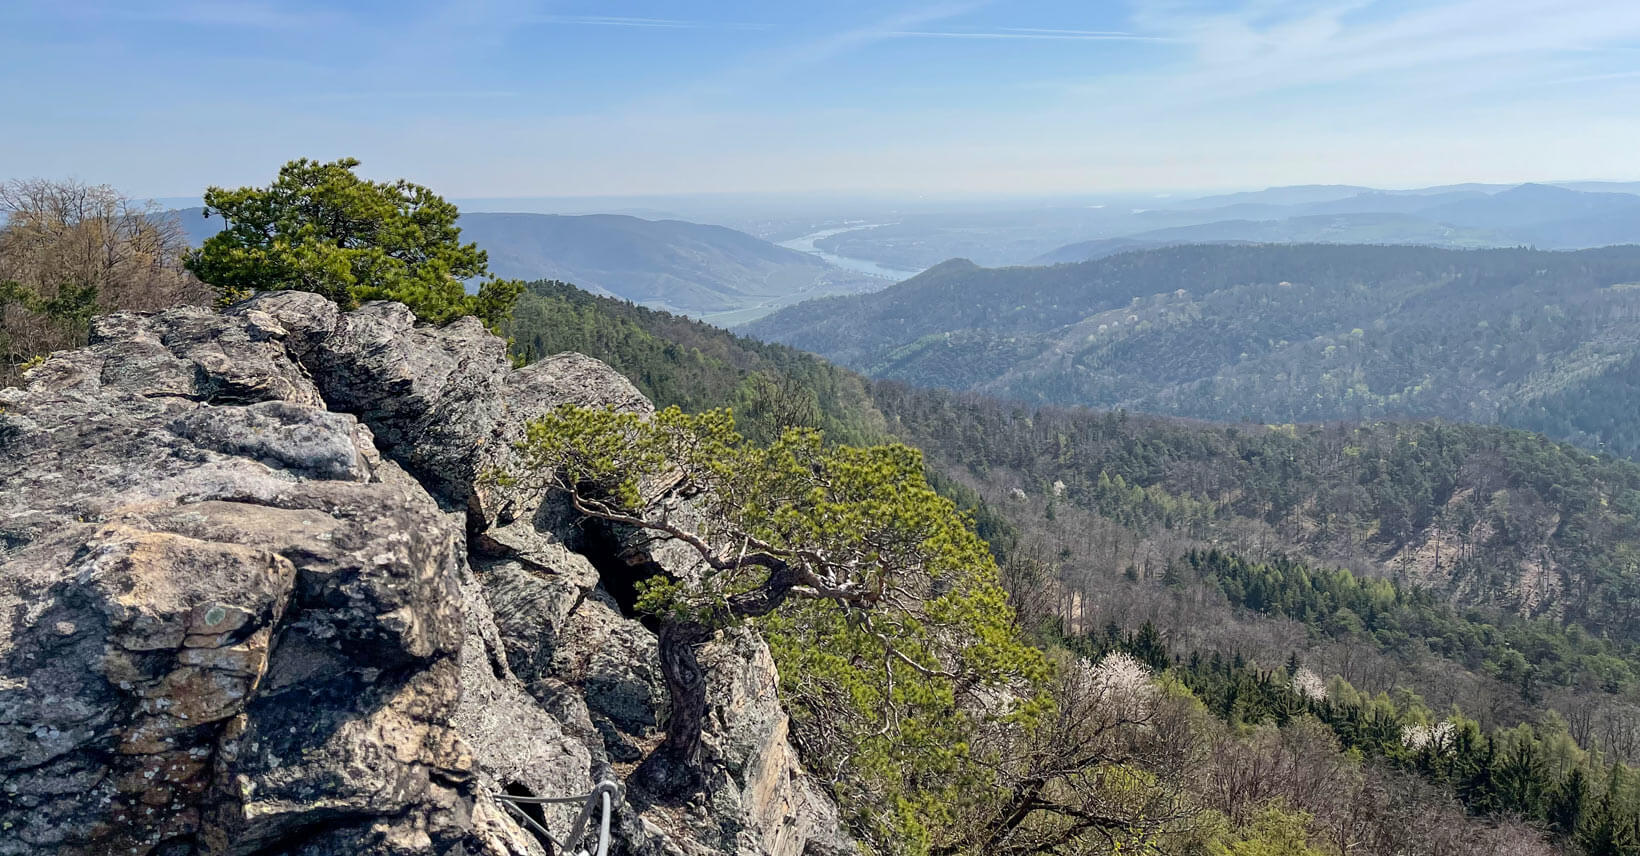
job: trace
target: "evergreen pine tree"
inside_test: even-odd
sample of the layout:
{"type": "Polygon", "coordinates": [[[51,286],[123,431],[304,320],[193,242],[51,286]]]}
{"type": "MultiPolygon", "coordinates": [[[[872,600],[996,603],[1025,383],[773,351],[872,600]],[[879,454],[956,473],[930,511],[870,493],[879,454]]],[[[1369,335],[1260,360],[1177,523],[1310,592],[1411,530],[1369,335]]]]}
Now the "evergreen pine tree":
{"type": "Polygon", "coordinates": [[[1585,812],[1589,796],[1588,780],[1581,767],[1573,767],[1557,786],[1549,798],[1548,820],[1552,829],[1565,839],[1575,835],[1585,812]]]}
{"type": "Polygon", "coordinates": [[[1576,843],[1587,856],[1634,856],[1640,849],[1632,822],[1623,816],[1613,793],[1609,789],[1587,818],[1583,827],[1577,834],[1576,843]]]}
{"type": "Polygon", "coordinates": [[[1544,819],[1545,793],[1547,789],[1547,772],[1535,737],[1523,736],[1509,752],[1503,756],[1496,768],[1496,788],[1502,808],[1526,818],[1544,819]]]}

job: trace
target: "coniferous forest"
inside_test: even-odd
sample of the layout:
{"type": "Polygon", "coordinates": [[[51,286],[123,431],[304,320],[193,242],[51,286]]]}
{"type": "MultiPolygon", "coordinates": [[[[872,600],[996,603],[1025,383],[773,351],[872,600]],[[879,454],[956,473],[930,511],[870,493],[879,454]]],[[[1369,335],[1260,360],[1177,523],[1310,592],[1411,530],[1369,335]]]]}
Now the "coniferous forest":
{"type": "Polygon", "coordinates": [[[876,377],[1045,403],[1110,407],[1207,419],[1271,423],[1428,418],[1513,425],[1623,456],[1635,455],[1632,403],[1640,323],[1640,251],[1629,245],[1562,253],[1523,249],[1457,250],[1407,246],[1265,245],[1185,246],[1130,252],[1082,263],[993,269],[953,260],[879,293],[834,298],[781,312],[747,327],[753,335],[802,347],[876,377]]]}
{"type": "MultiPolygon", "coordinates": [[[[562,349],[588,350],[622,369],[658,401],[699,408],[731,403],[753,434],[811,424],[859,442],[894,437],[925,450],[931,483],[965,508],[997,555],[1021,618],[1041,645],[1102,663],[1120,653],[1163,681],[1185,720],[1207,788],[1187,796],[1197,813],[1169,827],[1176,847],[1251,854],[1283,840],[1320,852],[1508,852],[1629,853],[1640,830],[1640,655],[1634,546],[1640,523],[1640,466],[1514,429],[1428,422],[1226,426],[1134,414],[1026,405],[863,378],[811,356],[554,283],[533,283],[521,299],[511,335],[522,359],[562,349]],[[1213,843],[1183,844],[1205,824],[1224,823],[1213,843]],[[1438,844],[1440,823],[1450,824],[1450,850],[1438,844]]],[[[1164,759],[1151,757],[1158,787],[1166,780],[1164,759]]]]}

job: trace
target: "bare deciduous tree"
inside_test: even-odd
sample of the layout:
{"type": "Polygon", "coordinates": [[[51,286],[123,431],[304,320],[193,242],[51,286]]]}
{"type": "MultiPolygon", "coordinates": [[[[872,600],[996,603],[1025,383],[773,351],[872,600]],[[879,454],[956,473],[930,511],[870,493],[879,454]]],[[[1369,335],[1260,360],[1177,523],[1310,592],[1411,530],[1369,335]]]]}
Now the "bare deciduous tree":
{"type": "Polygon", "coordinates": [[[119,310],[150,311],[209,300],[212,292],[181,267],[187,239],[175,216],[149,203],[138,203],[107,186],[92,186],[77,182],[31,179],[0,182],[0,373],[0,381],[12,380],[18,365],[28,358],[83,343],[90,318],[100,312],[119,310]]]}
{"type": "Polygon", "coordinates": [[[1001,730],[992,735],[996,745],[979,745],[978,755],[995,759],[994,782],[987,799],[975,799],[960,836],[930,851],[939,854],[1085,854],[1147,850],[1192,821],[1200,806],[1188,798],[1192,773],[1203,763],[1202,744],[1191,701],[1157,683],[1147,667],[1126,653],[1111,653],[1096,664],[1080,658],[1062,663],[1054,693],[1056,715],[1035,730],[1001,730]]]}

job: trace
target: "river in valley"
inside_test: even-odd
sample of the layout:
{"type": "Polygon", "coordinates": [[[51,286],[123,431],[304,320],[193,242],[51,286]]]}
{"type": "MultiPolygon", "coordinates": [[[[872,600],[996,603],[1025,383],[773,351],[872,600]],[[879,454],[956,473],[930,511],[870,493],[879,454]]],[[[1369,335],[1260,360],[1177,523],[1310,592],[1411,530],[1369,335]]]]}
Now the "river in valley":
{"type": "Polygon", "coordinates": [[[876,277],[888,279],[897,282],[914,276],[921,271],[888,268],[870,260],[842,256],[827,252],[817,247],[814,242],[834,235],[862,229],[873,228],[875,225],[849,226],[824,230],[800,237],[777,243],[780,246],[816,256],[838,267],[876,277]]]}

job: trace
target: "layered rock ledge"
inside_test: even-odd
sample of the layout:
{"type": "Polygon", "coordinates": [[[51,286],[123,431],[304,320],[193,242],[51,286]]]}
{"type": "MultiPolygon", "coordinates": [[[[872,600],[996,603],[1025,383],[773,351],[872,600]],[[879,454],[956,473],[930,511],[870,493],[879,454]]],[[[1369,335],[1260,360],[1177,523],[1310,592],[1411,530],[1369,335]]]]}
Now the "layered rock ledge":
{"type": "MultiPolygon", "coordinates": [[[[653,636],[612,594],[630,586],[633,569],[674,561],[666,546],[594,531],[552,499],[499,489],[485,476],[508,467],[524,421],[565,403],[651,410],[632,384],[595,359],[566,353],[514,370],[500,341],[470,318],[439,328],[418,326],[403,305],[377,302],[346,313],[316,294],[266,293],[220,313],[191,308],[97,319],[89,347],[52,355],[17,388],[0,391],[0,854],[545,854],[544,847],[491,796],[497,792],[554,796],[587,793],[599,779],[621,779],[657,740],[667,714],[653,636]]],[[[717,774],[709,791],[682,805],[652,805],[633,793],[617,814],[616,853],[851,853],[833,807],[800,767],[774,694],[775,669],[761,640],[742,630],[707,646],[713,714],[706,738],[717,774]]],[[[575,808],[553,808],[539,817],[556,835],[566,834],[575,808]]]]}

